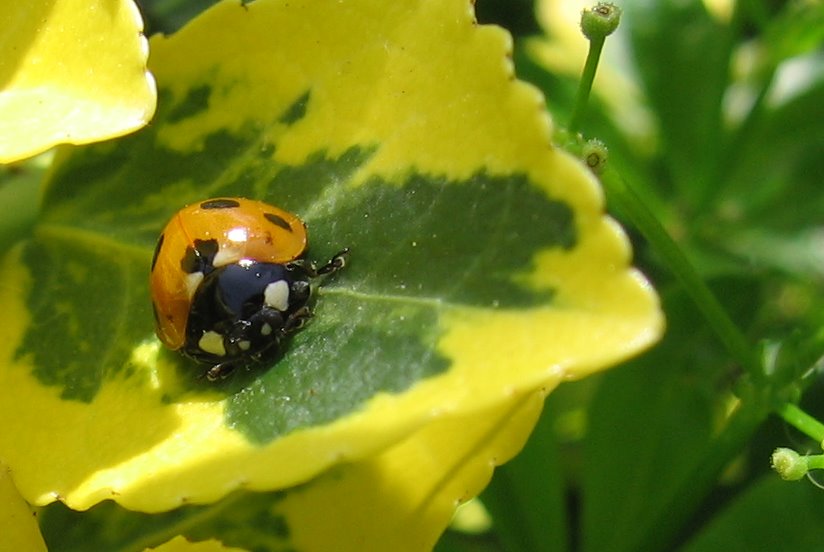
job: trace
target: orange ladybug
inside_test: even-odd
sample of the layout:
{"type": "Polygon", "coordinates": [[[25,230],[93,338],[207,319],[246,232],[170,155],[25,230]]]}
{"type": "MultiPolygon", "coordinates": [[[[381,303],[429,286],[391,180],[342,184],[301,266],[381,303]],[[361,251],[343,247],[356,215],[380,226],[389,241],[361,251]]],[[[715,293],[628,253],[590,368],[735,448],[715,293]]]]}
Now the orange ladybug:
{"type": "Polygon", "coordinates": [[[185,207],[173,216],[158,239],[151,266],[150,284],[158,337],[169,349],[178,350],[197,361],[211,365],[205,374],[210,381],[224,377],[238,366],[247,365],[277,351],[283,338],[301,327],[312,314],[308,306],[311,293],[310,281],[318,276],[334,272],[344,267],[348,250],[344,249],[319,269],[302,258],[307,248],[307,227],[296,215],[262,202],[240,198],[215,198],[185,207]]]}

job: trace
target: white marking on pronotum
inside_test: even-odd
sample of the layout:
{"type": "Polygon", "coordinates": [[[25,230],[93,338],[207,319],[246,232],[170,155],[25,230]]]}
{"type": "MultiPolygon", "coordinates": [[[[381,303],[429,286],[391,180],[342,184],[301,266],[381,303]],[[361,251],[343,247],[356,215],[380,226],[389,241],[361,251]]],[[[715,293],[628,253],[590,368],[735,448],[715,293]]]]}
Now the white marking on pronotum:
{"type": "Polygon", "coordinates": [[[242,255],[242,248],[223,246],[218,251],[213,260],[213,266],[218,267],[230,264],[237,261],[242,255]]]}
{"type": "Polygon", "coordinates": [[[268,284],[264,292],[264,298],[265,304],[282,312],[286,311],[288,309],[289,293],[289,287],[286,281],[281,280],[268,284]]]}
{"type": "Polygon", "coordinates": [[[219,356],[225,356],[226,352],[223,342],[223,336],[213,331],[204,332],[198,343],[199,348],[205,352],[219,356]]]}
{"type": "Polygon", "coordinates": [[[199,271],[186,275],[185,280],[188,298],[191,301],[198,287],[202,281],[204,277],[204,273],[199,271]]]}
{"type": "Polygon", "coordinates": [[[270,324],[266,323],[264,323],[261,327],[260,333],[264,336],[267,336],[271,334],[273,330],[270,324]]]}

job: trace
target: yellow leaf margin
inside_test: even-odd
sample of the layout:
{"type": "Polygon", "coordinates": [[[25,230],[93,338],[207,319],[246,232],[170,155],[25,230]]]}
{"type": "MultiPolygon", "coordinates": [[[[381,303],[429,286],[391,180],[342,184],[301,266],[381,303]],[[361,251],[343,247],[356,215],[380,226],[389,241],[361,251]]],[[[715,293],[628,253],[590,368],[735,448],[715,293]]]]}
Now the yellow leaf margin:
{"type": "Polygon", "coordinates": [[[154,80],[146,69],[148,46],[142,34],[142,19],[132,0],[28,0],[21,2],[0,2],[0,20],[3,24],[3,37],[0,45],[0,164],[35,155],[59,143],[83,144],[125,134],[145,125],[154,113],[156,98],[154,80]]]}
{"type": "Polygon", "coordinates": [[[494,467],[507,461],[519,451],[540,414],[545,396],[555,384],[548,382],[549,387],[538,391],[514,396],[498,405],[471,415],[435,419],[421,431],[374,458],[344,468],[320,479],[305,488],[291,491],[275,511],[287,519],[290,530],[290,544],[298,550],[349,552],[391,551],[402,552],[417,552],[431,549],[459,504],[478,494],[489,481],[494,467]]]}

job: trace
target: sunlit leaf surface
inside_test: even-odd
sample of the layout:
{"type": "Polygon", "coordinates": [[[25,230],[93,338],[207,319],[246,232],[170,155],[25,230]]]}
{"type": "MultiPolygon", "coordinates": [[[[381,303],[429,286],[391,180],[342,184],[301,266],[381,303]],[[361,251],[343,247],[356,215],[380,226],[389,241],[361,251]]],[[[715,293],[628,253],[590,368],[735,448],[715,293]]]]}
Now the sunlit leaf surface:
{"type": "Polygon", "coordinates": [[[46,551],[45,544],[39,530],[36,518],[32,510],[19,493],[16,488],[7,467],[0,462],[0,536],[0,546],[7,550],[24,550],[34,552],[46,551]]]}
{"type": "Polygon", "coordinates": [[[28,0],[24,2],[0,2],[0,21],[4,27],[0,43],[0,163],[31,156],[60,143],[82,144],[123,135],[145,125],[154,113],[156,98],[154,80],[146,70],[147,44],[141,32],[144,25],[132,0],[28,0]]]}

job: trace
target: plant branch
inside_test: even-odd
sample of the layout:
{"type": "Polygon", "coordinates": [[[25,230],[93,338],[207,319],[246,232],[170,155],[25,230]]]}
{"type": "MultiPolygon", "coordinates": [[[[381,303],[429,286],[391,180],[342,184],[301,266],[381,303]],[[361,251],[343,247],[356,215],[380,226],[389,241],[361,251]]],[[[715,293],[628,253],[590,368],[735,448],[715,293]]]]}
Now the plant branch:
{"type": "Polygon", "coordinates": [[[816,419],[806,413],[796,405],[791,403],[784,403],[775,408],[775,412],[787,423],[817,442],[820,443],[824,442],[824,425],[816,419]]]}

